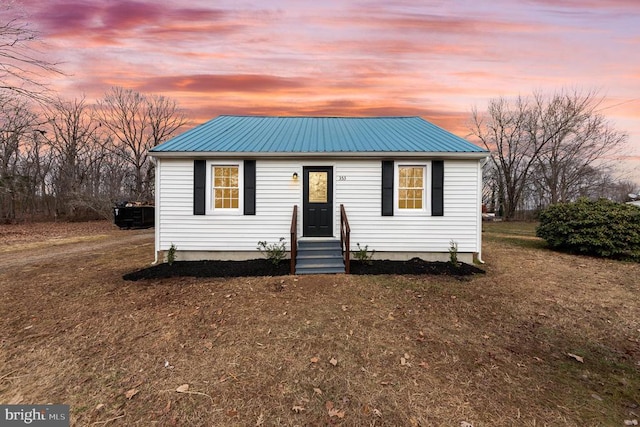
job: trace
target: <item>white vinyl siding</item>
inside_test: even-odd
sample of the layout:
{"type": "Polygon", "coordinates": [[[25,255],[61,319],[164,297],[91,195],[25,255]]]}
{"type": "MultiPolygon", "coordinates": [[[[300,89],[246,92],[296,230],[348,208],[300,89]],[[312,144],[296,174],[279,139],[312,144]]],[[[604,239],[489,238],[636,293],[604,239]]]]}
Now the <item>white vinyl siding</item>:
{"type": "MultiPolygon", "coordinates": [[[[479,252],[478,241],[478,218],[480,214],[480,203],[477,192],[478,186],[478,161],[472,160],[466,161],[444,160],[444,216],[433,217],[417,211],[414,215],[404,213],[400,216],[395,209],[393,216],[381,216],[381,161],[355,161],[337,166],[335,174],[347,176],[347,181],[336,181],[336,204],[344,203],[351,229],[351,241],[353,246],[359,243],[379,252],[393,251],[426,252],[448,252],[451,240],[457,241],[460,252],[479,252]]],[[[430,175],[426,174],[427,186],[431,185],[430,175]]],[[[340,227],[338,216],[336,227],[340,227]]]]}
{"type": "MultiPolygon", "coordinates": [[[[393,251],[412,252],[447,252],[452,239],[457,243],[459,252],[479,252],[480,212],[478,160],[444,160],[444,216],[432,217],[423,213],[381,216],[381,160],[285,160],[257,159],[256,164],[256,214],[227,216],[205,215],[193,216],[193,160],[162,159],[159,169],[157,213],[157,250],[167,250],[172,243],[181,251],[256,251],[256,257],[260,257],[256,247],[258,241],[276,242],[283,236],[289,249],[289,234],[293,204],[299,206],[298,234],[301,235],[303,209],[302,202],[302,166],[333,166],[334,188],[333,234],[338,239],[340,222],[339,207],[344,204],[352,230],[351,241],[354,248],[357,242],[379,252],[393,251]],[[293,179],[293,172],[298,172],[299,179],[293,179]]],[[[426,167],[425,179],[427,188],[431,185],[430,168],[426,167]]],[[[419,165],[429,164],[430,159],[410,161],[419,165]]],[[[430,205],[429,192],[425,191],[425,204],[430,205]]]]}
{"type": "MultiPolygon", "coordinates": [[[[256,161],[256,215],[193,215],[193,160],[161,159],[160,191],[156,206],[159,211],[159,220],[156,225],[159,229],[159,250],[167,250],[172,243],[181,251],[256,251],[256,257],[260,256],[256,248],[259,241],[277,242],[281,236],[288,241],[293,204],[300,204],[301,184],[292,184],[292,167],[289,163],[256,161]]],[[[301,167],[297,171],[301,173],[301,167]]]]}

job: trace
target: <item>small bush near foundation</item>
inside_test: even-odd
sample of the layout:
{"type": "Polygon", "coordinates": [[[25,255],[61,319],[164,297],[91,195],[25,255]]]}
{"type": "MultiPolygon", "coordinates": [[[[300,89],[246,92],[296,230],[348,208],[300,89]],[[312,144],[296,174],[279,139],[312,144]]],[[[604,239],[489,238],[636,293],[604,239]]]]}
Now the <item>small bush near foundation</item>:
{"type": "Polygon", "coordinates": [[[358,250],[352,251],[354,258],[366,264],[371,265],[372,263],[372,259],[375,253],[375,249],[369,250],[367,245],[361,247],[360,243],[357,243],[358,250]]]}
{"type": "Polygon", "coordinates": [[[459,265],[458,258],[458,243],[453,240],[450,241],[449,253],[450,261],[449,261],[452,265],[457,266],[459,265]]]}
{"type": "Polygon", "coordinates": [[[176,257],[176,253],[177,247],[172,243],[167,253],[167,261],[169,265],[172,265],[175,261],[176,257]]]}
{"type": "Polygon", "coordinates": [[[257,248],[263,255],[275,265],[285,258],[286,254],[286,243],[284,237],[281,237],[278,243],[268,243],[265,241],[259,241],[257,248]]]}
{"type": "Polygon", "coordinates": [[[577,202],[553,205],[549,207],[540,214],[540,224],[536,230],[536,235],[546,240],[549,246],[555,249],[571,253],[600,256],[610,258],[640,261],[640,208],[627,204],[616,203],[605,199],[594,201],[580,198],[577,202]]]}

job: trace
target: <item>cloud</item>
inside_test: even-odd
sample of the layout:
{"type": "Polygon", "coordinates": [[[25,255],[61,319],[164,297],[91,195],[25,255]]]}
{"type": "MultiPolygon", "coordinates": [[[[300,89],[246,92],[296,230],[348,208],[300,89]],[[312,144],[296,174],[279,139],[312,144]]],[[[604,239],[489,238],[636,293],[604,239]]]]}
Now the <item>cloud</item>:
{"type": "Polygon", "coordinates": [[[581,10],[601,10],[606,9],[611,10],[613,9],[640,10],[640,3],[636,0],[609,0],[605,1],[597,0],[583,0],[579,1],[571,0],[528,0],[529,3],[550,6],[556,8],[560,7],[561,8],[581,10]]]}
{"type": "MultiPolygon", "coordinates": [[[[391,5],[384,3],[366,3],[350,10],[342,16],[320,18],[326,25],[331,26],[343,27],[347,25],[371,29],[378,34],[390,31],[395,33],[400,30],[405,35],[412,33],[419,33],[428,37],[481,35],[511,33],[536,33],[548,30],[550,26],[544,23],[520,22],[512,20],[504,20],[469,14],[466,16],[462,13],[458,14],[430,13],[419,11],[412,12],[404,8],[395,10],[391,5]]],[[[429,38],[422,42],[429,43],[429,38]]]]}
{"type": "Polygon", "coordinates": [[[137,87],[137,90],[148,92],[165,92],[169,91],[182,92],[194,92],[211,94],[233,92],[255,93],[266,92],[278,92],[284,90],[300,88],[304,86],[300,79],[278,77],[278,76],[254,74],[216,75],[165,76],[146,79],[137,87]]]}
{"type": "Polygon", "coordinates": [[[221,9],[184,7],[164,4],[157,2],[144,2],[128,0],[113,0],[102,2],[86,2],[70,0],[58,2],[54,1],[43,4],[38,3],[38,7],[31,6],[33,18],[48,36],[60,38],[72,38],[76,37],[93,40],[105,44],[116,44],[150,34],[178,35],[183,36],[188,33],[204,33],[208,34],[227,33],[238,30],[239,26],[228,21],[231,13],[221,9]]]}
{"type": "Polygon", "coordinates": [[[189,108],[195,123],[200,123],[220,115],[273,115],[341,116],[360,117],[383,116],[420,116],[462,137],[466,137],[469,132],[466,125],[469,119],[469,113],[464,111],[458,111],[427,106],[408,106],[401,101],[396,103],[381,99],[375,100],[364,100],[339,97],[324,100],[320,99],[294,100],[278,97],[267,97],[261,103],[254,98],[248,99],[241,97],[218,97],[214,98],[200,97],[192,99],[189,108]]]}

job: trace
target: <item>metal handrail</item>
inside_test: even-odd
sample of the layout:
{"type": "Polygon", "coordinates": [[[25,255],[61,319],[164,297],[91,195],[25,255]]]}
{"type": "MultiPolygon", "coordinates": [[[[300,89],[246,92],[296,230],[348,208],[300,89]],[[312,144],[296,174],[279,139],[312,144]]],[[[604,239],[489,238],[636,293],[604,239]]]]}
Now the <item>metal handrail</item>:
{"type": "Polygon", "coordinates": [[[297,253],[297,226],[298,206],[294,204],[291,223],[290,233],[291,245],[290,275],[295,275],[295,268],[297,253]]]}
{"type": "Polygon", "coordinates": [[[345,273],[348,274],[350,273],[350,228],[348,220],[345,209],[343,203],[340,206],[340,232],[341,244],[345,266],[345,273]]]}

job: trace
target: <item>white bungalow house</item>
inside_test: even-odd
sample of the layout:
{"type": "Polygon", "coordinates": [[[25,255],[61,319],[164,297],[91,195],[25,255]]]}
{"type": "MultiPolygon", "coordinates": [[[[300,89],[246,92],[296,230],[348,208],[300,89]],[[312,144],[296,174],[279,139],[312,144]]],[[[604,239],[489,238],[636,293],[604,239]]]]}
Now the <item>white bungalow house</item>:
{"type": "Polygon", "coordinates": [[[163,257],[173,244],[178,260],[225,259],[249,259],[261,257],[256,248],[259,241],[276,243],[284,236],[296,273],[344,272],[343,256],[358,243],[374,250],[376,259],[403,259],[448,260],[452,241],[457,245],[459,260],[468,262],[481,257],[481,213],[482,161],[488,152],[418,117],[298,117],[220,116],[186,132],[150,150],[156,165],[155,251],[158,258],[163,257]],[[332,245],[337,248],[338,261],[330,262],[332,245]]]}

